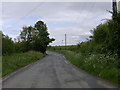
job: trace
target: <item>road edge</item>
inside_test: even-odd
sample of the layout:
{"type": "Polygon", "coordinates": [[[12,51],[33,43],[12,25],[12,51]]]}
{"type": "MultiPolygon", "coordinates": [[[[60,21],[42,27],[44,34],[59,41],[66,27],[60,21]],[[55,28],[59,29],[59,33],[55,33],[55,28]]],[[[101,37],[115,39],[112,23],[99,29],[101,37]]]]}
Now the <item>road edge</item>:
{"type": "Polygon", "coordinates": [[[31,63],[32,64],[29,64],[18,69],[0,78],[1,80],[2,78],[2,82],[4,82],[9,79],[9,78],[22,71],[29,68],[29,67],[34,65],[38,63],[38,62],[42,60],[46,57],[49,55],[47,55],[41,59],[31,63]]]}
{"type": "MultiPolygon", "coordinates": [[[[86,71],[80,68],[79,68],[73,64],[68,60],[66,58],[64,54],[62,54],[63,56],[61,56],[65,59],[65,63],[66,61],[69,65],[70,64],[75,68],[80,71],[80,70],[85,73],[89,75],[91,75],[96,78],[105,82],[108,84],[110,84],[116,86],[118,88],[120,88],[120,86],[117,84],[109,81],[105,79],[99,77],[90,73],[89,73],[86,71]]],[[[55,53],[61,54],[57,52],[55,53]]],[[[53,51],[52,50],[52,52],[53,52],[53,51]]]]}

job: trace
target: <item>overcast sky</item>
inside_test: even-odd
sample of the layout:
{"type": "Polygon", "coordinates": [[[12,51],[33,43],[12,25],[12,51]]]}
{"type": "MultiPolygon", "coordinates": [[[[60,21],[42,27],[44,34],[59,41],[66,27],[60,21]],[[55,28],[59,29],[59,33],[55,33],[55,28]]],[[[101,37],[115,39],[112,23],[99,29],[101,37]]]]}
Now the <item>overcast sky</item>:
{"type": "Polygon", "coordinates": [[[64,45],[64,35],[67,34],[67,44],[70,45],[76,44],[82,41],[84,41],[91,35],[90,30],[94,28],[98,25],[104,22],[100,20],[107,18],[107,19],[111,19],[111,14],[106,11],[107,10],[111,10],[112,8],[112,4],[109,2],[65,2],[67,3],[63,2],[3,2],[2,5],[2,28],[1,28],[4,34],[6,34],[13,38],[15,38],[18,36],[19,36],[20,31],[24,25],[25,26],[34,25],[36,21],[41,20],[45,22],[47,25],[49,34],[50,33],[50,38],[55,38],[55,41],[50,45],[64,45]]]}

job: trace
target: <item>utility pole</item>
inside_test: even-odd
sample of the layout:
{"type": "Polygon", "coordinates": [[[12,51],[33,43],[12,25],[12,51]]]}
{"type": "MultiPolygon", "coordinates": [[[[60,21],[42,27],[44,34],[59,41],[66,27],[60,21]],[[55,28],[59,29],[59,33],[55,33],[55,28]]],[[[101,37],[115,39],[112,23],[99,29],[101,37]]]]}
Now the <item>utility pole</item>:
{"type": "Polygon", "coordinates": [[[118,11],[120,14],[120,0],[118,3],[118,11]]]}
{"type": "Polygon", "coordinates": [[[117,16],[117,4],[116,0],[113,0],[113,4],[112,2],[113,6],[112,4],[113,10],[113,17],[112,15],[113,20],[115,20],[117,16]]]}
{"type": "Polygon", "coordinates": [[[65,35],[65,50],[66,48],[66,33],[65,35]]]}

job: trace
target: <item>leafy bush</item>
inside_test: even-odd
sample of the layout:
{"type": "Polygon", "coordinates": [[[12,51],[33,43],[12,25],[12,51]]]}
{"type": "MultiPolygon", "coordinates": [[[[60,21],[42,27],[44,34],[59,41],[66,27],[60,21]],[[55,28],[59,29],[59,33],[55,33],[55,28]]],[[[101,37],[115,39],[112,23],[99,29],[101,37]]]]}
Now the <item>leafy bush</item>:
{"type": "Polygon", "coordinates": [[[14,47],[14,43],[10,37],[9,39],[9,37],[2,34],[2,55],[9,54],[9,55],[14,52],[15,48],[14,47]]]}
{"type": "Polygon", "coordinates": [[[108,46],[109,44],[109,50],[110,48],[111,52],[117,52],[119,56],[120,54],[120,39],[119,41],[120,37],[120,22],[114,21],[110,21],[109,24],[109,41],[108,46]]]}
{"type": "Polygon", "coordinates": [[[104,43],[106,41],[108,34],[108,24],[107,23],[105,24],[100,24],[99,27],[98,25],[96,29],[94,29],[93,34],[93,39],[97,44],[104,43]]]}

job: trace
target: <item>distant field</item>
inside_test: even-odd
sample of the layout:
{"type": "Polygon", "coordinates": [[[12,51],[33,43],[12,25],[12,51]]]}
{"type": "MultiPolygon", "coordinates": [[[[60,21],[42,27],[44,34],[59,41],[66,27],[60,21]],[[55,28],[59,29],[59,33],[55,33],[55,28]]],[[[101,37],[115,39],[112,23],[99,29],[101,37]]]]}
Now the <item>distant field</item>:
{"type": "Polygon", "coordinates": [[[48,50],[54,51],[56,52],[63,53],[65,55],[66,59],[70,61],[71,63],[84,70],[92,74],[104,79],[108,80],[117,84],[120,84],[120,82],[118,80],[119,75],[117,74],[119,73],[118,62],[119,59],[118,58],[115,54],[113,55],[108,55],[96,53],[86,53],[80,52],[78,48],[77,49],[77,44],[75,47],[75,45],[73,46],[66,46],[66,49],[65,46],[56,46],[48,48],[48,50]]]}
{"type": "Polygon", "coordinates": [[[46,55],[39,52],[35,52],[31,51],[33,52],[20,53],[16,53],[9,56],[8,55],[4,56],[2,56],[2,76],[6,76],[5,75],[10,73],[24,66],[36,61],[39,60],[45,56],[46,55]]]}

